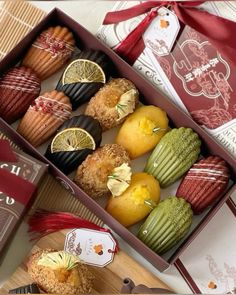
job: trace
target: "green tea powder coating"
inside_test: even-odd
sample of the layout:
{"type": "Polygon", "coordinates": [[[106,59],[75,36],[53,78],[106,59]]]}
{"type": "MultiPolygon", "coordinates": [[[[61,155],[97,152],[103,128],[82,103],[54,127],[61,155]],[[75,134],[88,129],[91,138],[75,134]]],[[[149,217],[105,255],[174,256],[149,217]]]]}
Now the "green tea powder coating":
{"type": "Polygon", "coordinates": [[[159,254],[163,254],[170,249],[186,235],[191,225],[192,221],[193,212],[192,212],[190,204],[185,201],[184,199],[173,196],[166,199],[160,202],[150,214],[144,223],[140,228],[138,235],[139,239],[143,241],[146,245],[154,251],[159,254]]]}
{"type": "Polygon", "coordinates": [[[173,129],[164,136],[157,145],[150,156],[147,163],[144,171],[154,176],[159,182],[162,187],[166,187],[173,183],[177,180],[195,163],[198,158],[200,151],[201,142],[197,134],[190,128],[186,128],[182,127],[178,129],[173,129]]]}

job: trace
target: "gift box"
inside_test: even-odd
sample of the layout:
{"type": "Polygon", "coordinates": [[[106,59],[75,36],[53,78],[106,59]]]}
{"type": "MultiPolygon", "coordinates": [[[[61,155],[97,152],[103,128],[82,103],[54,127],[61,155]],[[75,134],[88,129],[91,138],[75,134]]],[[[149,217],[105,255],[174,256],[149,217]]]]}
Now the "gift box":
{"type": "MultiPolygon", "coordinates": [[[[41,22],[1,61],[0,65],[2,73],[19,62],[22,58],[29,47],[41,31],[49,26],[58,24],[63,25],[70,29],[74,35],[79,49],[93,49],[100,50],[107,54],[112,61],[116,70],[116,76],[125,77],[131,80],[139,90],[145,103],[155,105],[166,111],[171,121],[172,126],[180,127],[182,126],[189,127],[196,131],[202,140],[202,154],[205,156],[211,154],[220,156],[231,166],[232,179],[226,191],[222,194],[220,198],[209,210],[195,218],[193,225],[188,235],[177,245],[173,249],[163,256],[158,255],[136,237],[137,229],[128,229],[124,227],[107,212],[104,207],[89,196],[72,181],[72,178],[67,176],[48,160],[44,156],[48,143],[37,149],[30,144],[3,121],[1,123],[6,129],[11,130],[11,134],[15,139],[27,152],[50,165],[50,172],[60,181],[90,210],[100,218],[112,229],[155,266],[162,271],[168,268],[170,264],[174,263],[182,252],[198,234],[224,203],[235,189],[234,183],[236,176],[236,160],[229,154],[197,124],[184,112],[153,86],[109,48],[91,34],[79,24],[66,15],[58,9],[55,9],[41,22]]],[[[102,144],[106,142],[113,142],[112,135],[108,132],[102,135],[104,138],[102,144]]],[[[48,84],[44,84],[43,88],[49,87],[48,84]]],[[[50,87],[56,83],[55,79],[50,87]]],[[[79,113],[75,112],[72,115],[79,113]]]]}
{"type": "Polygon", "coordinates": [[[0,124],[0,176],[0,243],[0,258],[2,258],[5,250],[11,238],[15,232],[20,222],[27,212],[35,200],[37,189],[47,169],[47,165],[44,163],[13,147],[14,143],[10,139],[6,130],[2,124],[0,124]]]}
{"type": "MultiPolygon", "coordinates": [[[[115,5],[113,11],[120,14],[108,16],[107,25],[102,25],[97,34],[98,38],[115,50],[123,52],[119,47],[129,34],[142,23],[145,28],[142,37],[144,48],[134,61],[133,66],[138,71],[155,86],[165,94],[188,114],[213,137],[229,152],[236,158],[235,140],[236,120],[235,107],[236,103],[234,82],[235,78],[235,65],[224,57],[224,49],[219,53],[215,45],[209,38],[190,26],[183,24],[182,18],[187,19],[186,15],[193,19],[191,9],[195,9],[208,12],[213,15],[204,24],[200,19],[208,16],[196,14],[196,27],[199,23],[200,32],[205,27],[205,31],[209,31],[209,22],[216,23],[212,28],[221,35],[221,27],[225,29],[224,35],[230,34],[228,20],[235,21],[236,11],[236,3],[224,1],[210,1],[200,5],[195,2],[196,7],[188,9],[189,3],[184,4],[185,8],[181,9],[180,17],[181,21],[176,18],[175,12],[162,7],[159,11],[159,16],[154,17],[147,26],[147,17],[151,18],[158,1],[153,4],[153,8],[145,8],[141,1],[121,1],[115,5]],[[132,12],[128,10],[137,5],[143,5],[142,11],[135,7],[132,12]],[[225,19],[221,24],[214,16],[218,16],[225,19]],[[164,45],[170,45],[166,54],[164,45]],[[172,35],[176,29],[176,36],[172,35]]],[[[125,40],[136,48],[131,50],[135,52],[140,45],[140,39],[135,46],[131,43],[138,41],[125,40]]],[[[129,58],[133,59],[132,54],[129,58]]]]}

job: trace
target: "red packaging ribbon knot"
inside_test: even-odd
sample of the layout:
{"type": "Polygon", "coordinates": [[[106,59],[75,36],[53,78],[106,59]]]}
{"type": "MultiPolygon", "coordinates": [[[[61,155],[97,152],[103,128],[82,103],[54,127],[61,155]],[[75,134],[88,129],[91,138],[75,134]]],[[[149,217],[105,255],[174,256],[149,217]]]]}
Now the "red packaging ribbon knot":
{"type": "Polygon", "coordinates": [[[142,37],[143,34],[154,18],[157,14],[157,10],[163,6],[166,6],[174,11],[177,16],[182,23],[191,27],[200,33],[206,36],[211,44],[226,58],[233,63],[236,64],[236,38],[234,38],[236,27],[236,22],[231,21],[218,16],[213,15],[205,11],[200,10],[195,7],[205,2],[206,1],[181,1],[177,2],[173,1],[145,1],[137,5],[127,9],[107,13],[103,22],[104,25],[118,23],[145,13],[149,13],[147,15],[135,29],[129,33],[127,37],[123,40],[115,50],[123,58],[132,65],[142,52],[145,47],[142,37]]]}

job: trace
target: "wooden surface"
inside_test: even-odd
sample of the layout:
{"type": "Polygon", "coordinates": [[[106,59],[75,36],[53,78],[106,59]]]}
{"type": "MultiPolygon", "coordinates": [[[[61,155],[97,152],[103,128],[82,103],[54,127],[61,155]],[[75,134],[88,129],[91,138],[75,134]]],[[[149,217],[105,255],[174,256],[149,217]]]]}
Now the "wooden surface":
{"type": "MultiPolygon", "coordinates": [[[[144,284],[150,287],[157,287],[169,289],[169,287],[135,261],[125,253],[123,251],[119,251],[115,256],[114,261],[104,268],[101,268],[88,266],[95,276],[94,287],[93,293],[97,294],[112,293],[119,293],[122,286],[122,282],[125,277],[128,277],[132,279],[136,285],[140,284],[144,284]]],[[[10,279],[8,280],[0,291],[8,292],[8,290],[33,282],[27,272],[26,261],[27,263],[27,257],[24,262],[20,265],[10,279]]],[[[38,241],[38,243],[32,248],[32,253],[39,249],[52,248],[60,250],[64,248],[65,231],[52,234],[38,241]]]]}
{"type": "Polygon", "coordinates": [[[46,13],[40,9],[32,5],[26,1],[19,1],[13,0],[15,1],[5,1],[2,6],[0,2],[0,37],[1,35],[0,42],[0,60],[5,57],[8,52],[21,41],[21,39],[27,35],[46,15],[46,13]]]}

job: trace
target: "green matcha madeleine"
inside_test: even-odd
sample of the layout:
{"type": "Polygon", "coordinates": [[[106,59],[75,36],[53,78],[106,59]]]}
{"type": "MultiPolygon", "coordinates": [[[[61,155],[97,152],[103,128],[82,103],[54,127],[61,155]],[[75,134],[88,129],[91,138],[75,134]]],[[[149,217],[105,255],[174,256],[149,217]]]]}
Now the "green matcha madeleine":
{"type": "Polygon", "coordinates": [[[154,176],[159,182],[161,187],[166,187],[170,185],[180,178],[197,160],[200,152],[201,141],[198,136],[191,128],[186,128],[182,127],[173,129],[165,135],[156,146],[149,158],[146,165],[144,171],[154,176]]]}
{"type": "Polygon", "coordinates": [[[192,221],[193,212],[192,212],[190,204],[183,199],[173,196],[161,201],[150,214],[144,223],[140,228],[138,235],[138,238],[143,241],[146,245],[158,254],[162,254],[166,252],[179,242],[187,233],[191,225],[192,221]]]}

